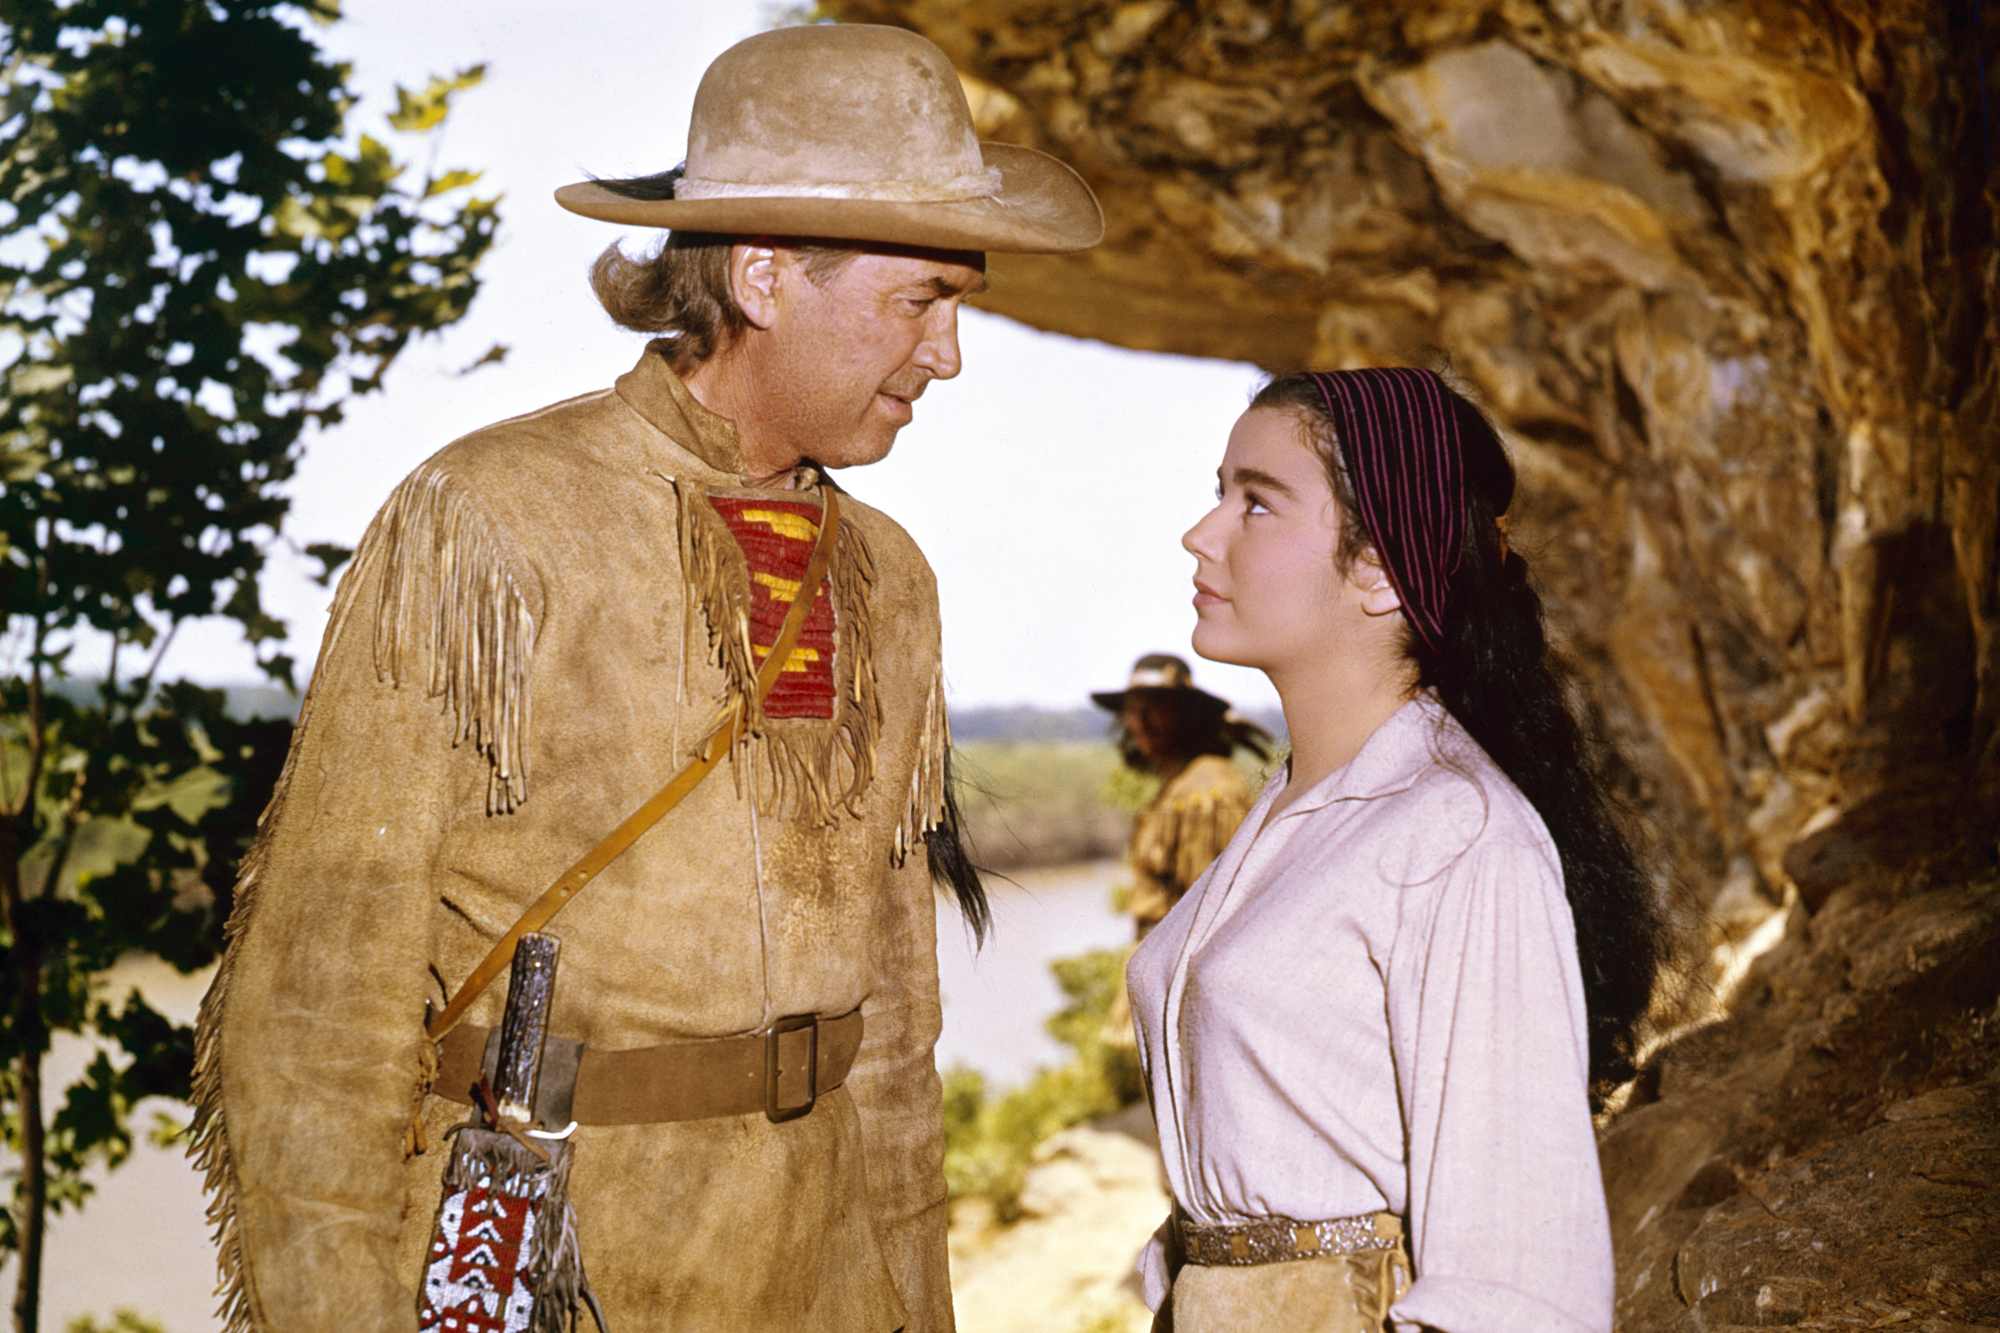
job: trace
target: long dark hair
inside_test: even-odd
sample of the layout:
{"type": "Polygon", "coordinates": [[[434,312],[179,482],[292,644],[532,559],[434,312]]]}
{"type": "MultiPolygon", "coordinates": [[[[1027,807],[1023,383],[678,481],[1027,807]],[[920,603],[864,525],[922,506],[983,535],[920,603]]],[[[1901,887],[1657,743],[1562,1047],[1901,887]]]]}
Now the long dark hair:
{"type": "MultiPolygon", "coordinates": [[[[1668,925],[1659,897],[1640,868],[1625,821],[1604,780],[1605,754],[1588,740],[1571,702],[1568,674],[1548,643],[1542,605],[1524,558],[1506,544],[1503,520],[1515,492],[1515,472],[1493,427],[1463,395],[1445,390],[1462,446],[1466,512],[1460,557],[1446,587],[1443,635],[1434,645],[1405,628],[1405,653],[1416,669],[1418,687],[1430,689],[1533,805],[1557,847],[1576,932],[1589,1026],[1590,1078],[1597,1099],[1636,1072],[1637,1033],[1668,958],[1668,925]]],[[[1343,571],[1371,549],[1325,396],[1309,374],[1276,377],[1255,395],[1250,407],[1293,411],[1322,461],[1342,517],[1341,545],[1335,556],[1343,571]]]]}

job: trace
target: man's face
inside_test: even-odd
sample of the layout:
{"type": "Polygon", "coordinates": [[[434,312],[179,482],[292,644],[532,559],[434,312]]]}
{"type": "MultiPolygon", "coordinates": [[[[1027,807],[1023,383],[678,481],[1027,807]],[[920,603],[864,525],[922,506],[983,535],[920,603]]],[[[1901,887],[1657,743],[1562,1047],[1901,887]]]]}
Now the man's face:
{"type": "Polygon", "coordinates": [[[776,259],[781,277],[779,311],[758,391],[769,396],[765,426],[787,446],[829,468],[874,463],[888,454],[898,431],[913,418],[914,404],[933,380],[951,379],[961,368],[956,322],[962,300],[985,287],[983,255],[941,252],[931,255],[862,252],[828,278],[813,281],[796,252],[779,250],[776,259]]]}
{"type": "Polygon", "coordinates": [[[1129,691],[1126,696],[1120,714],[1121,723],[1136,749],[1148,762],[1158,762],[1166,757],[1166,745],[1171,727],[1173,703],[1149,692],[1129,691]]]}

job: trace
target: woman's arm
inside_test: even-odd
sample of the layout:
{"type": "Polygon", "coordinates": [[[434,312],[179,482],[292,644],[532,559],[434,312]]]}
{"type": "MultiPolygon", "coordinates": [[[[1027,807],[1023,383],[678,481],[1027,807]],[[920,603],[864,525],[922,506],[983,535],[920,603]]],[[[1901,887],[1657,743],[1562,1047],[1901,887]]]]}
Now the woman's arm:
{"type": "Polygon", "coordinates": [[[1574,931],[1553,851],[1527,842],[1482,842],[1433,883],[1411,888],[1388,969],[1388,1018],[1408,1139],[1409,1213],[1416,1281],[1391,1312],[1397,1328],[1487,1333],[1587,1333],[1612,1327],[1613,1264],[1608,1221],[1588,1104],[1586,1026],[1574,931]]]}

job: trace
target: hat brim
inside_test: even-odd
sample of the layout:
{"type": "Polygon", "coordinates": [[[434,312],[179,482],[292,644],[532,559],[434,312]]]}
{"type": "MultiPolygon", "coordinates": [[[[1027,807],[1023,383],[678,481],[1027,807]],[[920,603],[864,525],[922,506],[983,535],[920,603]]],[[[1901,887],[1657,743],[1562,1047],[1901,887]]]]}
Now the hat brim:
{"type": "Polygon", "coordinates": [[[1074,170],[1048,154],[1014,145],[981,143],[985,164],[1000,168],[1003,183],[996,196],[963,202],[929,203],[819,197],[756,196],[653,201],[630,199],[592,181],[561,186],[554,195],[561,207],[584,216],[619,224],[743,235],[804,236],[942,249],[1026,253],[1065,253],[1087,249],[1103,239],[1104,219],[1094,195],[1074,170]]]}
{"type": "Polygon", "coordinates": [[[1139,686],[1120,691],[1094,692],[1089,696],[1098,706],[1114,712],[1120,711],[1130,695],[1152,696],[1168,696],[1178,701],[1205,707],[1217,712],[1227,712],[1230,706],[1226,701],[1199,688],[1191,686],[1139,686]]]}

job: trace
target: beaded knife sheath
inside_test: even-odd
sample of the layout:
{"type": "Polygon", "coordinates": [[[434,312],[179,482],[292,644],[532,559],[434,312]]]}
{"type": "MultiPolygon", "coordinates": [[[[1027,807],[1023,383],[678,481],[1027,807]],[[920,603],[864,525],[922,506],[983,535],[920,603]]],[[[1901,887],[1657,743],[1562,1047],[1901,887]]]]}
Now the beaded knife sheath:
{"type": "Polygon", "coordinates": [[[448,1134],[450,1151],[418,1301],[418,1328],[439,1333],[574,1333],[582,1306],[588,1308],[601,1333],[606,1327],[583,1270],[574,1214],[566,1193],[574,1146],[569,1138],[535,1132],[564,1127],[536,1126],[533,1117],[559,949],[556,937],[533,933],[522,936],[513,956],[504,1015],[493,1064],[473,1090],[474,1114],[448,1134]]]}

